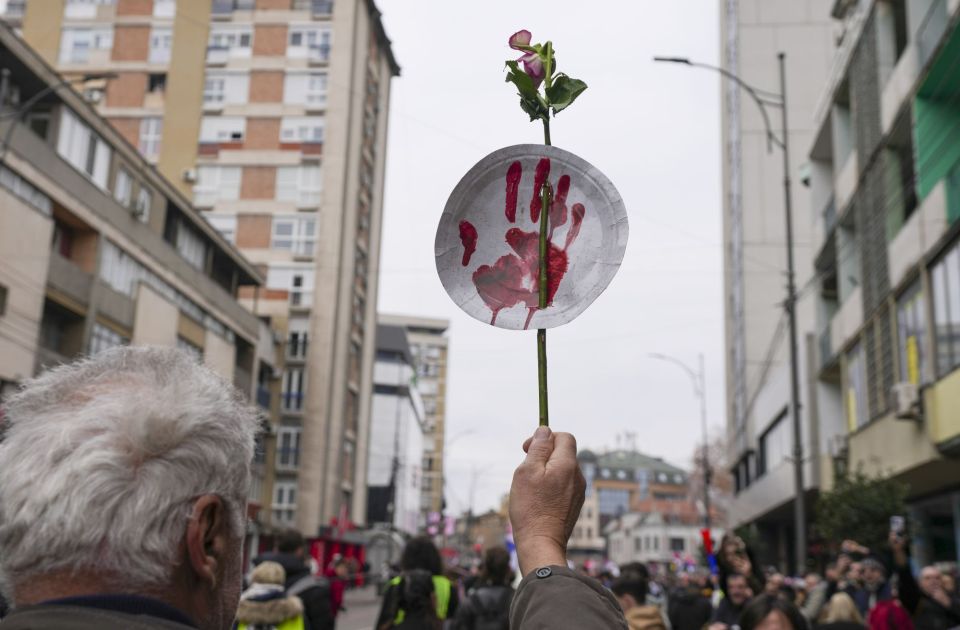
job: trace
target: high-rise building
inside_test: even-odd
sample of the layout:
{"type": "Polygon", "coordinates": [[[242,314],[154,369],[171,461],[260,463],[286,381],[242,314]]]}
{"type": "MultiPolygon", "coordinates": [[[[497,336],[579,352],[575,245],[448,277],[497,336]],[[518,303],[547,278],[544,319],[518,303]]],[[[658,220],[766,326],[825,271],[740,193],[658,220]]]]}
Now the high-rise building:
{"type": "Polygon", "coordinates": [[[19,0],[6,0],[5,12],[27,41],[69,78],[98,73],[100,77],[80,83],[84,95],[146,159],[205,211],[209,223],[259,267],[266,279],[263,289],[241,291],[244,304],[260,317],[269,318],[286,338],[282,366],[281,422],[272,515],[278,525],[295,524],[305,535],[318,536],[345,519],[362,524],[366,506],[366,459],[372,380],[386,131],[391,78],[399,72],[373,0],[19,0]]]}
{"type": "MultiPolygon", "coordinates": [[[[765,561],[785,564],[797,554],[792,552],[792,503],[795,486],[791,459],[793,446],[788,325],[783,306],[786,295],[786,250],[782,155],[779,148],[770,145],[760,108],[735,81],[722,83],[723,192],[724,224],[725,337],[727,350],[727,423],[736,494],[731,508],[731,526],[757,524],[776,555],[765,561]]],[[[811,394],[811,353],[814,349],[814,298],[806,288],[812,274],[812,219],[804,210],[811,205],[810,192],[800,184],[803,163],[815,132],[813,118],[821,88],[830,72],[836,27],[830,17],[832,0],[720,0],[721,66],[753,87],[779,94],[778,53],[785,53],[793,208],[794,252],[800,298],[797,308],[801,414],[805,463],[804,484],[807,493],[818,487],[819,448],[811,394]]],[[[781,136],[780,110],[767,106],[774,134],[781,136]]]]}
{"type": "Polygon", "coordinates": [[[404,327],[406,332],[417,376],[417,388],[423,401],[425,428],[421,491],[421,523],[428,533],[439,534],[443,528],[444,502],[444,459],[446,407],[446,391],[448,356],[448,339],[446,332],[450,325],[449,320],[413,316],[382,314],[378,316],[380,324],[404,327]]]}
{"type": "Polygon", "coordinates": [[[815,382],[821,439],[831,457],[822,461],[822,488],[829,488],[839,476],[858,470],[870,475],[892,476],[908,485],[907,513],[916,565],[960,561],[960,496],[954,482],[960,474],[960,413],[960,165],[960,29],[960,4],[955,0],[877,0],[873,2],[836,2],[832,10],[843,34],[835,53],[830,79],[818,90],[819,102],[814,119],[815,135],[807,146],[811,166],[812,216],[817,228],[811,235],[816,254],[814,290],[819,340],[815,382]]]}
{"type": "MultiPolygon", "coordinates": [[[[0,396],[43,369],[121,344],[175,346],[193,354],[231,382],[275,422],[279,384],[273,377],[279,351],[270,327],[238,302],[241,289],[263,285],[262,274],[213,228],[172,183],[150,167],[145,159],[21,38],[0,21],[0,396]]],[[[251,547],[259,531],[257,512],[269,502],[268,435],[264,432],[254,465],[250,491],[251,547]]]]}

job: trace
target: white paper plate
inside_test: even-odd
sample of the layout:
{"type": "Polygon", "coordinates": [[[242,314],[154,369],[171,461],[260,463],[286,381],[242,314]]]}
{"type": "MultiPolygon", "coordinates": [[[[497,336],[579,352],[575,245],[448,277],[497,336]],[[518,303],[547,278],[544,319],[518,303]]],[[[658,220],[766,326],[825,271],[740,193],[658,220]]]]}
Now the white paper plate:
{"type": "Polygon", "coordinates": [[[628,221],[623,201],[612,183],[595,167],[573,154],[556,147],[530,144],[503,148],[482,159],[460,181],[448,199],[439,224],[435,242],[436,265],[441,282],[455,303],[472,317],[496,327],[515,330],[558,327],[573,320],[604,291],[622,262],[628,237],[628,221]],[[538,170],[542,175],[547,166],[555,200],[551,210],[550,285],[554,292],[552,302],[543,310],[538,309],[539,222],[535,220],[541,206],[536,179],[538,170]],[[568,187],[565,203],[560,202],[564,187],[568,187]],[[515,193],[516,206],[509,201],[515,193]]]}

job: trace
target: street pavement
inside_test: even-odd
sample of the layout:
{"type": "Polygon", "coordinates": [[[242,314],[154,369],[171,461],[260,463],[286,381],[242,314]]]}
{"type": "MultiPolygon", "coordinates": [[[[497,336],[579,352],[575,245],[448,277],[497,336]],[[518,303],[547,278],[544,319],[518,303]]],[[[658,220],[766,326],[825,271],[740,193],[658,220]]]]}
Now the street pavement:
{"type": "Polygon", "coordinates": [[[367,586],[362,588],[349,590],[345,593],[344,600],[345,612],[341,612],[337,619],[336,630],[373,630],[379,610],[381,602],[380,598],[377,594],[374,586],[367,586]]]}

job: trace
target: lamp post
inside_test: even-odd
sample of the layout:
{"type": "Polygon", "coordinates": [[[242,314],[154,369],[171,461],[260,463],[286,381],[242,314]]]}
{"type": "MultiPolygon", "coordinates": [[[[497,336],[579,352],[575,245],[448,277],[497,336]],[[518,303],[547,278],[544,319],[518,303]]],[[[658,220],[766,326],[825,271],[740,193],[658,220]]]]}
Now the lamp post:
{"type": "Polygon", "coordinates": [[[782,150],[784,177],[783,181],[787,261],[787,295],[783,304],[789,320],[789,343],[792,421],[794,442],[793,455],[795,486],[795,522],[797,571],[802,572],[806,562],[806,521],[804,497],[802,429],[800,418],[798,352],[796,314],[796,296],[793,242],[792,206],[787,101],[785,70],[785,52],[778,54],[780,89],[779,93],[757,89],[726,69],[693,61],[682,57],[654,57],[654,61],[679,64],[711,70],[719,73],[742,88],[758,105],[764,122],[769,151],[774,144],[782,150]],[[782,122],[781,137],[776,137],[766,109],[767,105],[780,109],[782,122]]]}
{"type": "Polygon", "coordinates": [[[649,353],[651,358],[669,362],[681,368],[690,377],[695,393],[700,398],[700,406],[701,424],[703,444],[702,457],[704,472],[704,481],[703,496],[705,512],[704,517],[704,527],[709,531],[711,527],[710,502],[709,490],[712,477],[712,470],[709,460],[709,451],[706,406],[704,356],[701,352],[699,355],[699,372],[695,373],[692,369],[680,360],[670,356],[657,353],[649,353]]]}

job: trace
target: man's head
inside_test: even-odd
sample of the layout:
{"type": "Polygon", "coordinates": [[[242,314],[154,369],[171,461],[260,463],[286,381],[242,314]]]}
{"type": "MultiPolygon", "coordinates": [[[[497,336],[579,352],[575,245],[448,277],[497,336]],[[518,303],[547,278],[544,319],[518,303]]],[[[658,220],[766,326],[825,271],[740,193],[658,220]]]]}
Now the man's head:
{"type": "Polygon", "coordinates": [[[847,580],[857,584],[863,583],[863,562],[850,562],[846,575],[847,580]]]}
{"type": "Polygon", "coordinates": [[[303,557],[305,543],[303,537],[299,531],[291,528],[284,530],[279,534],[275,543],[276,549],[279,553],[291,554],[301,558],[303,557]]]}
{"type": "Polygon", "coordinates": [[[626,612],[636,606],[641,606],[645,604],[648,591],[649,581],[645,574],[628,568],[624,568],[617,579],[613,581],[610,587],[612,591],[617,598],[623,611],[626,612]]]}
{"type": "Polygon", "coordinates": [[[492,584],[500,585],[508,583],[511,571],[510,568],[510,555],[506,548],[501,546],[497,546],[486,550],[483,563],[483,574],[485,579],[492,584]]]}
{"type": "Polygon", "coordinates": [[[239,598],[246,495],[258,416],[224,380],[180,350],[142,347],[112,349],[82,361],[56,368],[27,383],[7,404],[5,433],[0,448],[0,583],[6,596],[20,606],[60,597],[110,592],[150,595],[181,609],[204,629],[230,628],[239,598]]]}
{"type": "Polygon", "coordinates": [[[863,572],[862,570],[864,584],[870,591],[876,591],[882,586],[886,579],[886,571],[883,565],[878,561],[872,558],[867,558],[862,562],[863,572]]]}
{"type": "Polygon", "coordinates": [[[931,565],[923,568],[920,575],[920,586],[923,592],[929,594],[940,590],[943,588],[941,571],[936,567],[931,565]]]}
{"type": "Polygon", "coordinates": [[[748,582],[746,577],[740,574],[731,574],[727,580],[727,596],[733,605],[739,607],[752,597],[748,582]]]}
{"type": "Polygon", "coordinates": [[[766,594],[777,596],[779,593],[781,588],[784,584],[784,576],[778,572],[773,572],[768,575],[766,579],[765,590],[766,594]]]}
{"type": "Polygon", "coordinates": [[[443,575],[443,563],[438,550],[429,537],[421,536],[410,540],[405,547],[401,559],[401,566],[404,571],[419,569],[427,571],[432,575],[443,575]]]}

